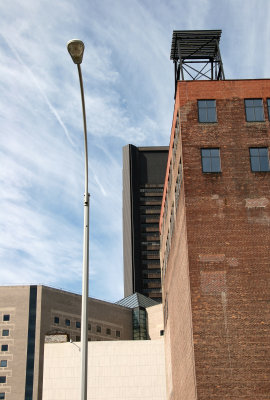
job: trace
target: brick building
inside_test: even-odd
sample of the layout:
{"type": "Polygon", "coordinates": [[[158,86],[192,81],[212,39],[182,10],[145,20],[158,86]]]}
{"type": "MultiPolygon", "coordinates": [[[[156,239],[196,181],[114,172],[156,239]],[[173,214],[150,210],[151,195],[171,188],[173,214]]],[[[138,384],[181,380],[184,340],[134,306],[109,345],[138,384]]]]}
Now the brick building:
{"type": "MultiPolygon", "coordinates": [[[[189,44],[194,38],[192,54],[197,39],[197,49],[202,48],[205,35],[203,31],[182,34],[174,31],[172,50],[176,68],[176,83],[175,104],[160,222],[163,304],[164,310],[167,389],[168,399],[203,400],[237,400],[270,399],[270,393],[270,264],[270,190],[269,157],[270,135],[270,80],[226,80],[218,47],[213,47],[217,58],[217,73],[208,80],[184,80],[181,59],[185,50],[183,44],[189,44]]],[[[216,45],[220,37],[220,31],[211,31],[216,45]]],[[[211,53],[208,36],[206,52],[211,53]]]]}

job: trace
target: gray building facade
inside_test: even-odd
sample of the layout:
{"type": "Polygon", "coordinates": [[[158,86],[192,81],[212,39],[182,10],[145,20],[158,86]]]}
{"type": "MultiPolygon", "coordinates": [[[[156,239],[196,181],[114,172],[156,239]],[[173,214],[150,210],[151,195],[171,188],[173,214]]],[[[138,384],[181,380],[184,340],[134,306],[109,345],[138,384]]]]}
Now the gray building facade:
{"type": "MultiPolygon", "coordinates": [[[[45,343],[57,343],[70,342],[70,346],[75,346],[78,351],[80,347],[81,319],[81,295],[41,285],[23,286],[0,286],[0,400],[42,400],[43,386],[44,352],[45,343]]],[[[159,338],[163,329],[162,309],[149,310],[154,306],[161,307],[158,303],[140,294],[135,294],[116,303],[111,303],[92,298],[88,299],[88,342],[107,341],[127,341],[159,338]]]]}
{"type": "MultiPolygon", "coordinates": [[[[80,342],[81,296],[76,294],[40,285],[34,286],[12,286],[0,287],[0,399],[11,400],[37,400],[42,399],[43,365],[44,345],[47,337],[60,335],[74,342],[80,342]]],[[[133,340],[133,317],[131,308],[95,299],[89,297],[88,340],[93,341],[133,340]]]]}

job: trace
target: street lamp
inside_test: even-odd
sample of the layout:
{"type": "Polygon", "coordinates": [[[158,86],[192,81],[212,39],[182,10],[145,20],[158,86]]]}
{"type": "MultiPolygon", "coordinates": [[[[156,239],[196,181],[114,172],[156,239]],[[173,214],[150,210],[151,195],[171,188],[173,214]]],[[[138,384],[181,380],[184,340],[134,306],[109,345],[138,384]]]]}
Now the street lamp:
{"type": "Polygon", "coordinates": [[[82,107],[84,131],[85,157],[85,181],[84,204],[84,227],[83,250],[83,263],[82,286],[82,299],[81,322],[81,400],[87,400],[87,381],[88,359],[88,294],[89,272],[89,211],[90,195],[88,192],[88,157],[87,136],[87,132],[85,108],[84,94],[82,76],[80,65],[82,61],[84,49],[84,44],[81,40],[73,39],[67,43],[67,49],[71,56],[74,63],[77,64],[80,84],[82,107]]]}

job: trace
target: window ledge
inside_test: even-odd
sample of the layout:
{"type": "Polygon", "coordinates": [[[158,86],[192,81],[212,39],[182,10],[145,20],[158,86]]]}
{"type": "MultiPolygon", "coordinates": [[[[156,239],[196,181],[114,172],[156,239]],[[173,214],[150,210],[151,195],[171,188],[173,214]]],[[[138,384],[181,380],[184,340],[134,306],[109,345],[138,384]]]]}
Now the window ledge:
{"type": "Polygon", "coordinates": [[[247,121],[247,120],[244,122],[253,124],[256,123],[261,123],[259,124],[264,123],[266,122],[266,120],[256,121],[247,121]]]}
{"type": "Polygon", "coordinates": [[[205,124],[203,125],[208,124],[213,125],[211,124],[216,124],[219,122],[217,121],[209,122],[211,121],[204,122],[198,121],[199,124],[205,124]]]}

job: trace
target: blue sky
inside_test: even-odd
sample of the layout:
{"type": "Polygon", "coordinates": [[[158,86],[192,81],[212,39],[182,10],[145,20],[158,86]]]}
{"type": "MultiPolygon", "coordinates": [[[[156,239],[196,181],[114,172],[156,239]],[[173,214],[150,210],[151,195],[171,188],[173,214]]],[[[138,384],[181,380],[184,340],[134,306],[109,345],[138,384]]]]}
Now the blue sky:
{"type": "Polygon", "coordinates": [[[123,295],[122,228],[122,147],[130,142],[138,146],[157,145],[168,145],[172,120],[174,88],[172,63],[169,59],[172,31],[188,29],[222,29],[221,48],[226,79],[251,78],[268,78],[270,69],[269,41],[270,35],[270,0],[195,0],[191,1],[131,0],[60,0],[14,0],[0,3],[0,122],[0,284],[45,284],[77,292],[81,291],[84,174],[83,131],[79,85],[77,71],[66,49],[67,41],[76,37],[85,42],[85,53],[82,67],[84,83],[89,141],[89,180],[91,197],[90,216],[90,296],[112,301],[120,299],[123,295]]]}

